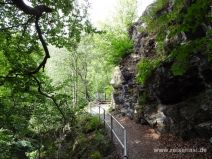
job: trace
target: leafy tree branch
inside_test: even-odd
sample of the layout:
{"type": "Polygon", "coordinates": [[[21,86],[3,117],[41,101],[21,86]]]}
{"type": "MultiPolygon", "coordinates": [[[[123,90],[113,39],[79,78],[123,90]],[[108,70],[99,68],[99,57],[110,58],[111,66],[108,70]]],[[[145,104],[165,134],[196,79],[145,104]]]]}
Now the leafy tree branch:
{"type": "MultiPolygon", "coordinates": [[[[22,11],[26,14],[30,15],[34,17],[35,17],[35,27],[40,41],[43,47],[45,54],[45,55],[42,61],[38,66],[37,68],[36,68],[32,71],[28,72],[28,74],[34,74],[38,72],[42,67],[44,68],[48,58],[50,58],[50,56],[48,48],[46,43],[43,37],[42,32],[40,28],[39,23],[40,17],[41,17],[43,13],[50,13],[54,10],[45,5],[38,5],[34,7],[31,7],[27,5],[22,1],[24,0],[12,0],[13,4],[22,11]]],[[[31,19],[31,18],[24,24],[20,24],[24,26],[25,26],[24,30],[26,30],[26,25],[28,24],[31,19]]]]}
{"type": "Polygon", "coordinates": [[[50,95],[44,92],[43,92],[41,83],[40,82],[35,76],[31,75],[31,76],[37,84],[38,88],[38,92],[42,95],[52,100],[55,105],[62,116],[64,121],[64,126],[66,124],[67,120],[65,115],[61,109],[59,105],[54,97],[55,96],[50,96],[50,95]]]}

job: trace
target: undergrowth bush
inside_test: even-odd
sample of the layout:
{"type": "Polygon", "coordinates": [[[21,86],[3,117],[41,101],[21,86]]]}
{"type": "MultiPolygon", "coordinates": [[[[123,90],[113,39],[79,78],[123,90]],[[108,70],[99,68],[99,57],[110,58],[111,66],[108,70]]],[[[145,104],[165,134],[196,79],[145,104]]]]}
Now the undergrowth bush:
{"type": "MultiPolygon", "coordinates": [[[[93,116],[83,111],[78,114],[77,113],[76,122],[70,129],[65,130],[59,129],[55,134],[52,130],[52,132],[48,132],[43,139],[43,145],[49,145],[42,148],[41,149],[41,158],[54,158],[59,154],[60,158],[67,159],[71,158],[72,159],[101,159],[111,154],[113,150],[113,145],[111,141],[106,132],[102,122],[100,122],[98,117],[93,116]]],[[[31,158],[37,154],[37,150],[32,153],[28,155],[32,157],[31,158]]],[[[0,132],[0,136],[1,138],[1,134],[0,132]]]]}
{"type": "Polygon", "coordinates": [[[98,129],[102,127],[102,123],[100,122],[99,118],[95,116],[96,117],[92,117],[88,118],[88,120],[84,126],[85,133],[86,132],[90,132],[98,129]]]}
{"type": "Polygon", "coordinates": [[[90,157],[92,158],[90,159],[101,159],[102,158],[100,152],[99,151],[96,151],[92,152],[92,153],[90,157]]]}
{"type": "Polygon", "coordinates": [[[77,136],[75,137],[75,141],[70,153],[73,159],[79,159],[77,158],[84,159],[100,159],[108,155],[112,152],[113,146],[111,141],[107,135],[102,123],[100,122],[98,117],[94,116],[90,116],[92,115],[85,113],[83,113],[78,116],[79,121],[78,123],[77,136]]]}

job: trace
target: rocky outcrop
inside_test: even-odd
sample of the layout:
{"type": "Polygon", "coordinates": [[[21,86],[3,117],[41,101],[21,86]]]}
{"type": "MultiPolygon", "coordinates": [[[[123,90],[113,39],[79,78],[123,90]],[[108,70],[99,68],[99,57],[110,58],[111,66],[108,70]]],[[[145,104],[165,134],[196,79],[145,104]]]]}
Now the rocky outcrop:
{"type": "Polygon", "coordinates": [[[134,44],[134,53],[131,54],[125,57],[120,63],[114,70],[113,76],[111,82],[112,87],[113,86],[114,90],[113,95],[113,99],[115,103],[117,109],[119,109],[122,113],[127,115],[131,118],[134,118],[136,111],[134,106],[138,104],[139,88],[138,90],[139,87],[135,79],[136,75],[136,66],[138,62],[139,62],[141,58],[147,57],[152,55],[155,54],[154,47],[155,49],[155,44],[154,35],[151,35],[151,36],[146,33],[140,33],[139,30],[140,27],[143,23],[139,20],[129,31],[130,35],[133,40],[134,44]]]}
{"type": "Polygon", "coordinates": [[[112,80],[110,82],[114,89],[113,95],[113,99],[116,105],[116,108],[120,110],[123,114],[126,114],[132,118],[133,118],[133,108],[137,101],[138,96],[137,86],[135,80],[135,67],[137,62],[139,61],[140,57],[133,54],[131,54],[123,60],[119,67],[116,67],[114,71],[112,80]]]}
{"type": "Polygon", "coordinates": [[[183,76],[174,76],[171,70],[172,61],[166,61],[161,64],[152,74],[150,78],[147,81],[145,85],[152,96],[154,96],[159,103],[168,105],[178,103],[185,100],[189,98],[197,95],[202,91],[206,89],[210,89],[211,88],[212,76],[212,69],[211,65],[206,58],[196,55],[191,57],[190,61],[190,67],[187,71],[183,76]]]}
{"type": "MultiPolygon", "coordinates": [[[[208,139],[212,137],[212,64],[202,52],[192,55],[188,61],[189,67],[183,75],[173,75],[171,68],[174,62],[173,59],[168,59],[160,64],[151,74],[144,85],[139,85],[135,79],[137,73],[136,66],[142,58],[153,57],[156,53],[156,46],[157,44],[155,39],[156,35],[138,31],[141,28],[146,26],[140,20],[133,25],[129,31],[130,36],[134,43],[134,53],[131,54],[122,59],[118,67],[114,73],[112,82],[114,87],[113,97],[116,105],[116,108],[126,115],[134,119],[142,124],[148,124],[161,133],[171,133],[186,139],[191,138],[196,136],[203,137],[208,139]],[[140,101],[144,99],[140,99],[145,96],[145,101],[140,101]]],[[[165,54],[168,54],[173,48],[193,39],[193,36],[206,36],[207,27],[202,26],[201,31],[201,35],[194,32],[191,38],[188,31],[187,33],[182,32],[173,38],[165,38],[165,47],[164,45],[165,54]]],[[[166,12],[171,10],[173,4],[169,2],[168,8],[164,8],[166,12]]]]}
{"type": "Polygon", "coordinates": [[[167,105],[159,104],[154,107],[154,109],[150,109],[146,107],[153,107],[150,105],[146,105],[144,109],[144,117],[148,122],[149,123],[160,132],[165,133],[169,132],[182,137],[186,139],[189,138],[197,136],[201,137],[205,137],[207,138],[211,137],[212,127],[212,90],[206,90],[208,91],[204,91],[198,95],[190,98],[179,103],[175,104],[167,105]]]}

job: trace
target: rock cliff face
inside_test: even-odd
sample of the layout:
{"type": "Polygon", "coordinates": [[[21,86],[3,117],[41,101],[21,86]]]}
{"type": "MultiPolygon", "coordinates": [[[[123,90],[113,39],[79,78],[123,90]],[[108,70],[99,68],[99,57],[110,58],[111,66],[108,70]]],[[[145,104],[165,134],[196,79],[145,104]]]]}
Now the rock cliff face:
{"type": "Polygon", "coordinates": [[[154,36],[150,36],[146,33],[141,33],[137,30],[142,24],[142,22],[138,22],[131,28],[130,33],[132,40],[133,38],[135,52],[125,57],[115,69],[113,75],[111,82],[112,85],[114,89],[113,95],[113,99],[115,102],[117,110],[118,108],[123,114],[127,114],[129,117],[134,118],[135,106],[138,105],[138,98],[140,89],[142,89],[137,83],[135,78],[136,76],[136,66],[138,62],[139,62],[141,58],[151,56],[149,55],[154,54],[154,46],[155,48],[154,36]]]}
{"type": "MultiPolygon", "coordinates": [[[[134,43],[134,52],[126,57],[123,58],[113,75],[112,84],[114,88],[113,97],[116,107],[121,113],[129,116],[129,117],[142,124],[148,124],[161,133],[171,133],[186,139],[198,136],[198,137],[211,138],[212,136],[212,65],[202,53],[192,55],[188,62],[190,65],[189,69],[182,75],[174,75],[171,71],[171,67],[174,61],[170,59],[163,62],[154,70],[143,85],[137,83],[136,81],[137,67],[136,66],[142,58],[154,56],[156,53],[156,36],[153,34],[149,34],[145,32],[140,32],[139,28],[146,26],[141,21],[137,21],[132,27],[129,32],[130,35],[134,43]],[[145,102],[142,100],[145,96],[145,102]]],[[[171,48],[190,39],[189,34],[182,33],[173,39],[166,39],[165,52],[168,52],[171,48]]],[[[206,27],[202,24],[201,33],[203,37],[206,33],[207,29],[211,26],[206,27]]],[[[199,33],[193,33],[192,36],[199,36],[199,33]]],[[[170,10],[170,5],[166,8],[170,10]]]]}

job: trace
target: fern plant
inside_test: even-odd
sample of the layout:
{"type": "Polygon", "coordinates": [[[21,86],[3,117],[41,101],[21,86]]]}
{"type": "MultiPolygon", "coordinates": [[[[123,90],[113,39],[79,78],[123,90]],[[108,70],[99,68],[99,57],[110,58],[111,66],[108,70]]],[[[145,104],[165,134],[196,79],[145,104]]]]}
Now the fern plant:
{"type": "Polygon", "coordinates": [[[137,66],[138,73],[137,74],[136,78],[137,82],[143,85],[149,77],[154,69],[158,67],[158,66],[164,58],[163,56],[159,56],[161,57],[153,58],[154,59],[149,58],[145,58],[140,61],[137,66]]]}

